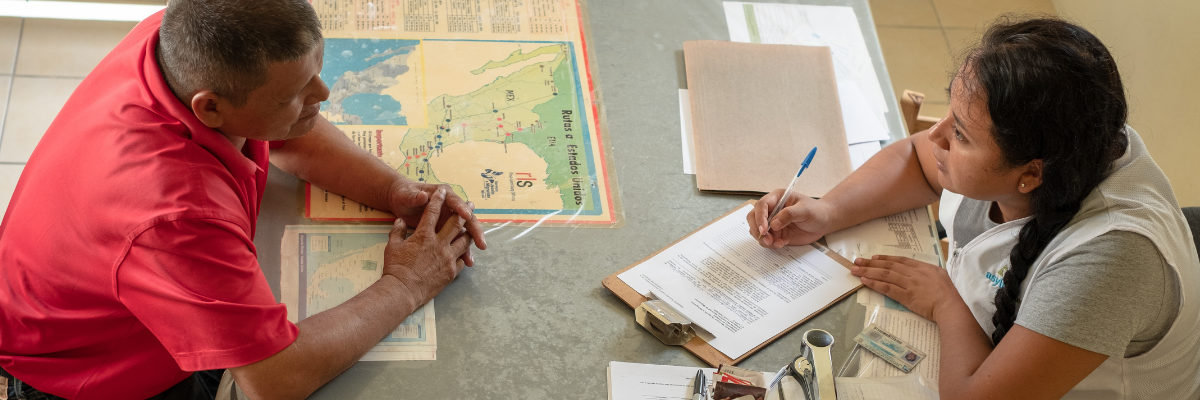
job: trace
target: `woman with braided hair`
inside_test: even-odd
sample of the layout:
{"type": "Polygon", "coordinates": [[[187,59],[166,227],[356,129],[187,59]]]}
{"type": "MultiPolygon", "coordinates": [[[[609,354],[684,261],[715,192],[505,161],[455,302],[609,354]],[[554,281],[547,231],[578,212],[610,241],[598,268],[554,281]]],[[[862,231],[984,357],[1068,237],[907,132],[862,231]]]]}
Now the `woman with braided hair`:
{"type": "Polygon", "coordinates": [[[765,195],[748,217],[752,234],[765,247],[807,244],[831,232],[875,218],[941,201],[940,218],[952,243],[946,269],[902,257],[879,256],[856,260],[852,271],[863,283],[938,324],[941,340],[939,388],[942,399],[984,398],[1043,399],[1196,399],[1200,392],[1200,260],[1169,183],[1134,130],[1126,125],[1127,107],[1114,58],[1096,37],[1076,25],[1053,19],[997,23],[967,55],[950,85],[950,111],[935,127],[888,146],[820,200],[795,195],[785,200],[787,207],[771,222],[765,218],[783,194],[780,189],[765,195]]]}

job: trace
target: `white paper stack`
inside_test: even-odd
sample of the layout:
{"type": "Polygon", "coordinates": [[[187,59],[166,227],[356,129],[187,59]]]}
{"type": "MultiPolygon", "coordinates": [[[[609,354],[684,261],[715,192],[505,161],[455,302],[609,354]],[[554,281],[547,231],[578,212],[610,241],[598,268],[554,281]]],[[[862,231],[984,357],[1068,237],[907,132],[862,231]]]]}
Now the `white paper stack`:
{"type": "MultiPolygon", "coordinates": [[[[736,2],[726,1],[724,7],[731,41],[747,43],[784,44],[831,47],[839,96],[850,151],[852,167],[856,169],[881,149],[881,142],[890,138],[886,120],[889,110],[884,99],[884,89],[880,85],[853,8],[841,6],[822,6],[736,2]]],[[[694,174],[694,154],[691,150],[691,121],[686,89],[680,89],[680,96],[684,173],[694,174]]]]}

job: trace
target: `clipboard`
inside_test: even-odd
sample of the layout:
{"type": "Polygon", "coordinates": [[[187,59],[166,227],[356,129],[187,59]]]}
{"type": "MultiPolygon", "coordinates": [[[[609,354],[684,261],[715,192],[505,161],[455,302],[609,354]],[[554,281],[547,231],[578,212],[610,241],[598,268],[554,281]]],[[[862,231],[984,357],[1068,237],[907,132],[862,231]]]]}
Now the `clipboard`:
{"type": "MultiPolygon", "coordinates": [[[[828,307],[842,300],[864,286],[861,284],[834,299],[809,316],[797,322],[773,337],[758,345],[746,353],[735,359],[726,355],[715,348],[698,336],[683,345],[684,348],[698,357],[711,366],[716,367],[722,364],[735,365],[818,314],[825,311],[828,307]]],[[[665,247],[603,279],[602,284],[633,309],[649,299],[630,287],[617,276],[622,273],[649,260],[663,251],[676,245],[685,239],[706,228],[713,223],[726,217],[747,205],[754,204],[756,200],[748,200],[710,222],[675,241],[665,247]]],[[[813,246],[834,260],[848,269],[853,266],[852,262],[822,245],[814,242],[813,246]]]]}

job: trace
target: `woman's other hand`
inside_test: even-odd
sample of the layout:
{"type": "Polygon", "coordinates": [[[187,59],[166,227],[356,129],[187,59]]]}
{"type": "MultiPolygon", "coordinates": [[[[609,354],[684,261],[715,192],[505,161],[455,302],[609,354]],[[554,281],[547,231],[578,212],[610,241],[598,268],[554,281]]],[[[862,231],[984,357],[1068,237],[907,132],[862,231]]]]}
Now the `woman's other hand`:
{"type": "Polygon", "coordinates": [[[954,302],[964,303],[945,270],[935,265],[904,257],[876,255],[870,259],[857,258],[854,262],[855,266],[851,270],[852,274],[859,277],[864,285],[898,302],[924,318],[937,322],[938,311],[945,309],[954,302]]]}

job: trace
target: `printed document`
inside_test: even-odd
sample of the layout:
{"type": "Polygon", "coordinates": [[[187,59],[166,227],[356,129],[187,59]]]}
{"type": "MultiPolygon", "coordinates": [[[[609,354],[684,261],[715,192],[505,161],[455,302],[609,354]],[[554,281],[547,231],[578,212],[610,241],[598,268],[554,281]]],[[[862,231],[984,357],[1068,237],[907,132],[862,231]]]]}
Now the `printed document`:
{"type": "MultiPolygon", "coordinates": [[[[629,363],[613,361],[608,366],[609,400],[692,400],[693,384],[697,369],[702,370],[708,379],[705,393],[711,397],[717,369],[629,363]]],[[[781,400],[780,391],[787,393],[782,397],[790,400],[805,400],[800,385],[790,377],[785,377],[775,390],[768,391],[766,400],[781,400]]],[[[765,372],[753,371],[762,374],[763,381],[770,381],[773,375],[765,372]]]]}
{"type": "Polygon", "coordinates": [[[750,235],[746,216],[753,206],[747,205],[715,222],[618,276],[621,280],[643,295],[663,300],[714,337],[709,344],[727,356],[736,359],[773,337],[823,309],[838,298],[860,286],[859,279],[850,274],[849,269],[813,246],[790,246],[776,250],[762,248],[750,235]]]}
{"type": "Polygon", "coordinates": [[[924,383],[918,374],[911,374],[902,376],[887,378],[836,378],[835,383],[838,400],[873,400],[877,399],[898,400],[935,400],[939,398],[938,394],[924,383]]]}
{"type": "Polygon", "coordinates": [[[826,238],[829,248],[852,261],[854,257],[867,257],[876,254],[905,256],[938,265],[938,240],[936,228],[925,206],[891,215],[874,219],[852,227],[828,234],[826,238]],[[880,249],[868,251],[870,245],[884,246],[908,251],[906,252],[897,252],[880,249]]]}
{"type": "MultiPolygon", "coordinates": [[[[388,241],[389,226],[346,226],[324,225],[300,226],[290,225],[285,228],[281,249],[281,297],[287,308],[289,320],[294,323],[320,312],[337,306],[361,292],[378,280],[382,275],[384,249],[388,241]]],[[[435,360],[437,347],[434,302],[430,302],[415,311],[392,332],[359,360],[366,361],[435,360]]]]}
{"type": "MultiPolygon", "coordinates": [[[[867,307],[870,313],[864,322],[864,327],[873,323],[889,333],[895,335],[909,345],[925,352],[927,356],[909,375],[919,376],[935,389],[938,385],[940,362],[940,336],[937,324],[911,312],[882,308],[867,307]]],[[[857,377],[888,377],[905,376],[905,373],[867,351],[860,351],[859,371],[857,377]]]]}
{"type": "Polygon", "coordinates": [[[692,400],[694,379],[698,369],[704,371],[705,376],[710,376],[718,370],[714,368],[702,368],[630,363],[612,361],[608,368],[610,395],[609,399],[630,400],[692,400]]]}

